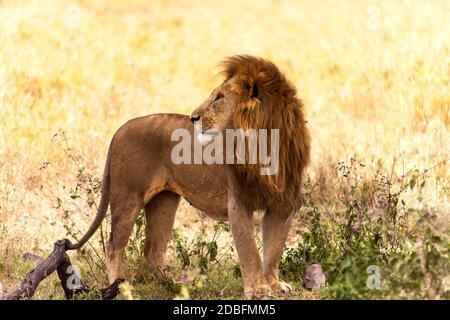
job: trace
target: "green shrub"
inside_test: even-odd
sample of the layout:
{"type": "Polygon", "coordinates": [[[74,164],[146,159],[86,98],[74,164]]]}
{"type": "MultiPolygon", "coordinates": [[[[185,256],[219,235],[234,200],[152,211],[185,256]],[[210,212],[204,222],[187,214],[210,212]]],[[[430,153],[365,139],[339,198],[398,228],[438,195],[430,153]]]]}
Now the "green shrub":
{"type": "Polygon", "coordinates": [[[319,208],[312,194],[305,194],[305,205],[300,214],[306,217],[306,226],[297,246],[286,249],[281,264],[281,275],[288,280],[298,281],[308,265],[321,262],[328,278],[328,287],[321,291],[321,297],[343,299],[380,298],[448,298],[449,290],[444,288],[450,267],[450,249],[448,232],[440,231],[436,226],[436,215],[425,209],[418,210],[407,207],[402,197],[407,189],[423,188],[425,184],[425,174],[414,170],[406,174],[397,185],[393,181],[392,177],[378,173],[371,181],[362,177],[359,172],[365,166],[352,159],[349,165],[341,161],[337,167],[346,190],[346,206],[333,212],[328,212],[326,203],[319,208]],[[369,198],[375,205],[368,205],[369,198]]]}

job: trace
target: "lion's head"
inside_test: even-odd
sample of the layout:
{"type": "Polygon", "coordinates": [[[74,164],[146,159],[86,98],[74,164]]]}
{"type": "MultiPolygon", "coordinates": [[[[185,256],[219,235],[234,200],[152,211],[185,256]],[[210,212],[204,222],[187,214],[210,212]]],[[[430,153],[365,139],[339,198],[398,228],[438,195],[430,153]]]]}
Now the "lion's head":
{"type": "Polygon", "coordinates": [[[302,102],[296,95],[296,89],[273,63],[263,59],[246,55],[240,55],[227,58],[222,62],[224,82],[214,90],[210,96],[191,114],[191,119],[194,123],[201,121],[203,131],[223,131],[227,129],[269,129],[279,129],[279,169],[275,175],[260,175],[261,165],[253,164],[235,165],[236,179],[245,191],[241,198],[251,207],[256,208],[268,205],[273,206],[279,203],[292,210],[296,210],[300,204],[300,189],[303,170],[309,161],[310,153],[310,136],[305,122],[302,102]]]}

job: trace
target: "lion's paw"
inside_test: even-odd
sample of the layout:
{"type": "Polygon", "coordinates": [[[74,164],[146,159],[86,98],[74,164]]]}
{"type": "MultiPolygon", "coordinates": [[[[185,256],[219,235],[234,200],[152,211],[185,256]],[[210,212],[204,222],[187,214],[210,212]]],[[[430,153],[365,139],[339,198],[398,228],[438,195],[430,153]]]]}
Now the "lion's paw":
{"type": "Polygon", "coordinates": [[[282,293],[289,293],[293,291],[292,286],[289,284],[285,282],[281,281],[278,281],[271,284],[271,289],[273,292],[282,293]]]}
{"type": "Polygon", "coordinates": [[[262,299],[270,296],[271,288],[271,287],[265,284],[264,284],[252,287],[250,287],[245,289],[244,294],[247,299],[262,299]]]}

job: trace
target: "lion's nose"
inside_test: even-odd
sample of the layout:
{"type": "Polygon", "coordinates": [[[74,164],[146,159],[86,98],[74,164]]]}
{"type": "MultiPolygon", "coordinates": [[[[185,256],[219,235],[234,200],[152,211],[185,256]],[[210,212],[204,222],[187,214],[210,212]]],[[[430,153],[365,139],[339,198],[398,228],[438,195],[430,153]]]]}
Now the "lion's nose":
{"type": "Polygon", "coordinates": [[[200,119],[200,116],[198,115],[191,115],[190,118],[191,122],[194,123],[200,119]]]}

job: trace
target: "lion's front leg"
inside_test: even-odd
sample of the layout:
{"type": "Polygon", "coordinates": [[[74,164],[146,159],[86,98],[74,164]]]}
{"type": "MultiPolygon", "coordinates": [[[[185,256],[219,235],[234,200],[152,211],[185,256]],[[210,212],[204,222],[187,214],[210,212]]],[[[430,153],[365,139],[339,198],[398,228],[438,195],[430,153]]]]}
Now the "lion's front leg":
{"type": "Polygon", "coordinates": [[[290,227],[293,215],[288,214],[275,210],[270,210],[268,209],[263,217],[262,226],[264,253],[264,276],[268,285],[270,286],[273,291],[286,293],[292,291],[292,289],[290,285],[279,280],[279,265],[283,250],[290,227]]]}
{"type": "Polygon", "coordinates": [[[254,226],[252,212],[247,212],[240,204],[235,196],[229,192],[228,207],[228,214],[230,222],[232,235],[237,251],[239,259],[241,271],[244,283],[244,294],[249,298],[258,297],[267,293],[271,290],[267,285],[263,273],[262,262],[257,247],[254,234],[254,226]]]}

